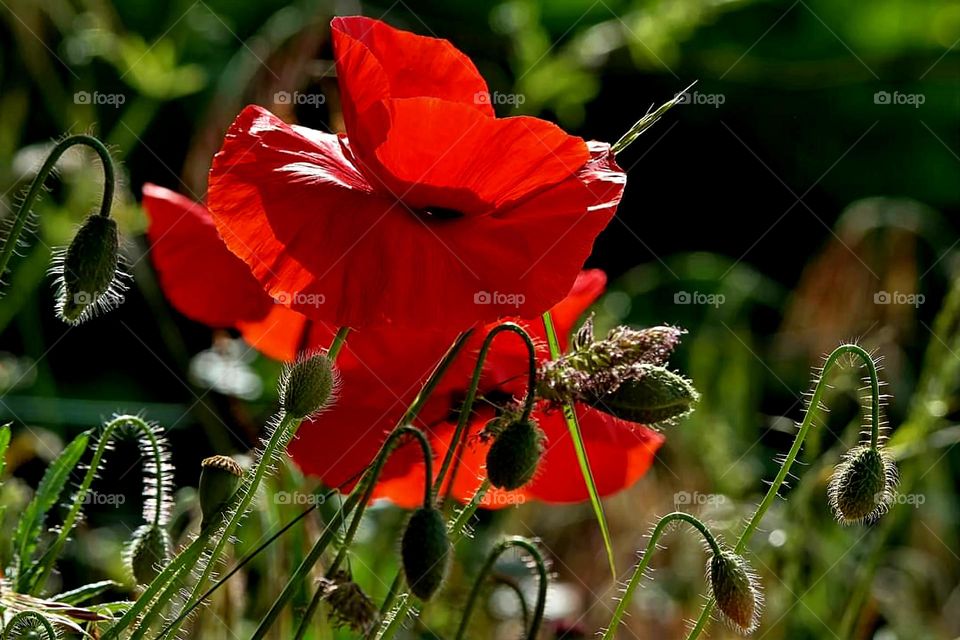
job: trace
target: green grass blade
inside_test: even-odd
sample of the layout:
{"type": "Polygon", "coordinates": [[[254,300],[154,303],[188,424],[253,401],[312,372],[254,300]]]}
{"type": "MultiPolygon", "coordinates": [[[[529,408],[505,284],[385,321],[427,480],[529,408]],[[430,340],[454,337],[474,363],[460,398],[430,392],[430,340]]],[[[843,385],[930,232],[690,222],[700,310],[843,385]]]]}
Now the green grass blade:
{"type": "Polygon", "coordinates": [[[37,544],[43,532],[44,523],[47,513],[57,504],[74,468],[87,448],[91,434],[88,430],[71,442],[47,469],[34,497],[24,511],[19,521],[14,537],[15,560],[17,567],[17,592],[24,588],[20,581],[27,576],[37,544]]]}
{"type": "MultiPolygon", "coordinates": [[[[618,575],[616,569],[611,537],[605,516],[602,503],[599,496],[585,447],[575,410],[572,404],[568,403],[563,405],[563,413],[575,450],[582,475],[587,487],[594,513],[601,531],[612,579],[616,582],[618,575]]],[[[556,359],[561,355],[559,342],[550,312],[548,310],[543,316],[543,321],[548,341],[551,358],[556,359]]]]}
{"type": "Polygon", "coordinates": [[[11,438],[11,422],[0,426],[0,486],[2,486],[3,475],[6,467],[6,454],[11,438]]]}
{"type": "Polygon", "coordinates": [[[60,593],[52,598],[52,601],[60,603],[79,606],[113,588],[123,588],[121,584],[112,580],[106,580],[97,582],[90,583],[69,591],[60,593]]]}

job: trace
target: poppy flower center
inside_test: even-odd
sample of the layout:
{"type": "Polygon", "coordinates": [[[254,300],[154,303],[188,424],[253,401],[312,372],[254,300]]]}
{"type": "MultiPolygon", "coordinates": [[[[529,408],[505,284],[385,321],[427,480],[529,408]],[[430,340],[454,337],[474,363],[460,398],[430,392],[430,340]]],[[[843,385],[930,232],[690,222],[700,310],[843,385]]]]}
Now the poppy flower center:
{"type": "Polygon", "coordinates": [[[441,221],[458,219],[465,217],[465,214],[457,210],[443,207],[427,206],[416,211],[417,215],[427,220],[441,221]]]}

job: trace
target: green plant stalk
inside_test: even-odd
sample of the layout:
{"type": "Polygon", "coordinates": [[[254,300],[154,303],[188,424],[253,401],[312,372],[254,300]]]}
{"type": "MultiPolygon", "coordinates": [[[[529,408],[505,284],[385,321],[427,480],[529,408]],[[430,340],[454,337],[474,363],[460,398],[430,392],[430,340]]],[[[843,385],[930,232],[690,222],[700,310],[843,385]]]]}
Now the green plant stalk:
{"type": "Polygon", "coordinates": [[[700,532],[714,554],[720,555],[721,551],[719,545],[707,526],[693,515],[683,512],[672,512],[660,518],[651,534],[650,538],[641,558],[634,571],[620,600],[609,625],[602,636],[602,640],[614,640],[618,626],[626,614],[635,591],[643,579],[660,539],[668,526],[675,521],[682,521],[688,523],[700,532]]]}
{"type": "MultiPolygon", "coordinates": [[[[402,600],[389,624],[380,630],[372,630],[367,636],[368,640],[375,638],[379,640],[389,640],[396,634],[407,615],[418,602],[409,594],[397,595],[396,591],[390,588],[394,598],[388,597],[381,607],[381,613],[386,613],[393,606],[393,602],[398,598],[402,600]]],[[[448,528],[453,537],[452,544],[456,546],[461,541],[465,534],[467,524],[478,508],[484,496],[491,486],[489,480],[485,479],[470,501],[459,513],[454,521],[448,528]]],[[[398,578],[402,577],[401,573],[398,578]]]]}
{"type": "MultiPolygon", "coordinates": [[[[818,408],[826,386],[825,379],[836,363],[842,356],[850,354],[860,359],[866,367],[871,385],[871,427],[870,446],[874,449],[878,448],[880,425],[880,406],[879,379],[875,363],[869,354],[857,344],[843,344],[835,349],[827,358],[792,446],[772,483],[738,540],[734,548],[734,553],[742,555],[768,510],[775,500],[781,487],[798,455],[813,421],[814,413],[818,408]]],[[[704,605],[694,627],[687,636],[687,640],[696,640],[705,629],[709,622],[716,601],[711,597],[704,605]]]]}
{"type": "MultiPolygon", "coordinates": [[[[111,440],[115,432],[120,426],[131,425],[151,442],[151,453],[158,471],[163,469],[162,448],[149,424],[140,417],[132,415],[123,415],[115,418],[106,424],[86,473],[75,495],[70,508],[61,525],[59,535],[36,564],[27,573],[27,593],[34,594],[44,583],[76,523],[77,518],[111,440]]],[[[152,524],[158,527],[161,514],[161,508],[164,485],[162,474],[158,473],[155,479],[158,504],[152,524]]]]}
{"type": "MultiPolygon", "coordinates": [[[[295,572],[260,623],[251,640],[259,640],[263,638],[288,602],[332,540],[334,531],[342,524],[349,512],[355,507],[360,496],[356,488],[328,528],[329,536],[325,534],[317,542],[295,572]]],[[[426,382],[398,422],[396,427],[401,427],[413,421],[422,409],[433,392],[466,343],[473,330],[468,330],[459,335],[437,365],[426,382]]]]}
{"type": "MultiPolygon", "coordinates": [[[[283,435],[293,421],[285,415],[271,436],[258,465],[252,471],[251,482],[243,482],[231,500],[228,510],[232,509],[233,516],[225,526],[200,578],[196,583],[190,597],[184,604],[184,611],[195,609],[194,603],[199,601],[200,591],[212,572],[215,563],[253,498],[260,483],[283,435]],[[235,500],[238,504],[235,509],[232,504],[235,500]]],[[[164,571],[137,601],[136,608],[154,588],[154,584],[163,581],[152,594],[163,590],[158,599],[165,600],[165,596],[172,596],[180,578],[189,574],[210,539],[218,528],[214,525],[201,532],[199,536],[181,556],[189,554],[189,558],[179,563],[181,557],[176,558],[167,569],[177,568],[169,574],[164,571]]],[[[349,333],[349,327],[341,327],[336,334],[328,351],[328,356],[334,363],[349,333]]],[[[145,635],[155,617],[160,613],[161,607],[154,607],[145,614],[131,640],[137,640],[145,635]]],[[[180,615],[160,637],[179,630],[187,616],[180,615]]],[[[110,627],[109,634],[118,626],[117,633],[130,624],[135,617],[128,619],[129,611],[115,627],[110,627]]],[[[292,438],[299,422],[290,429],[292,438]]],[[[149,600],[137,613],[147,606],[149,600]]],[[[104,640],[114,636],[105,635],[104,640]]]]}
{"type": "Polygon", "coordinates": [[[611,147],[611,151],[615,156],[624,150],[635,141],[643,133],[654,125],[666,112],[679,103],[680,97],[697,83],[693,82],[685,89],[679,93],[671,100],[666,102],[653,111],[646,114],[639,120],[616,142],[611,147]]]}
{"type": "MultiPolygon", "coordinates": [[[[425,472],[423,507],[428,509],[433,503],[433,490],[432,451],[425,434],[418,428],[405,425],[394,430],[382,446],[373,466],[366,477],[363,494],[337,555],[327,569],[325,576],[329,578],[333,577],[345,559],[365,511],[371,500],[378,480],[386,461],[394,450],[400,437],[405,436],[412,436],[416,438],[424,458],[425,472]]],[[[310,623],[323,595],[323,586],[318,586],[310,603],[302,618],[294,640],[302,640],[306,633],[310,623]]]]}
{"type": "Polygon", "coordinates": [[[89,135],[81,134],[67,137],[56,144],[47,157],[31,184],[13,219],[12,225],[0,248],[0,274],[5,274],[10,260],[16,248],[17,244],[29,218],[31,209],[43,186],[46,179],[53,170],[61,155],[71,147],[80,144],[92,148],[101,159],[104,173],[104,188],[99,215],[109,218],[115,187],[115,170],[111,156],[105,145],[98,139],[89,135]]]}
{"type": "Polygon", "coordinates": [[[481,346],[464,402],[460,410],[457,425],[451,439],[451,445],[445,455],[435,481],[435,491],[439,494],[449,471],[451,489],[456,478],[462,454],[467,440],[467,430],[486,360],[494,339],[501,333],[509,331],[514,333],[522,339],[528,352],[528,385],[521,420],[528,421],[534,407],[537,368],[535,346],[529,334],[520,326],[510,321],[497,326],[488,333],[481,346]]]}
{"type": "Polygon", "coordinates": [[[539,577],[538,588],[538,595],[533,617],[527,632],[527,640],[536,640],[543,618],[546,601],[548,579],[546,567],[542,556],[536,546],[526,538],[520,537],[511,537],[499,543],[488,556],[477,577],[471,591],[456,635],[454,640],[464,640],[468,624],[485,579],[492,570],[500,555],[512,547],[520,547],[533,557],[539,577]]]}
{"type": "MultiPolygon", "coordinates": [[[[616,581],[617,575],[611,537],[603,508],[590,465],[575,409],[571,402],[563,403],[562,412],[565,420],[573,443],[582,475],[587,488],[596,519],[600,528],[611,573],[612,580],[616,581]]],[[[550,311],[543,314],[543,322],[548,341],[551,358],[556,360],[561,354],[560,344],[550,311]]]]}
{"type": "Polygon", "coordinates": [[[37,611],[21,611],[15,615],[9,620],[4,628],[2,636],[3,640],[18,640],[24,636],[19,634],[14,637],[11,633],[14,629],[15,625],[21,621],[32,620],[38,622],[43,632],[45,640],[56,640],[59,636],[54,628],[47,618],[37,611]]]}

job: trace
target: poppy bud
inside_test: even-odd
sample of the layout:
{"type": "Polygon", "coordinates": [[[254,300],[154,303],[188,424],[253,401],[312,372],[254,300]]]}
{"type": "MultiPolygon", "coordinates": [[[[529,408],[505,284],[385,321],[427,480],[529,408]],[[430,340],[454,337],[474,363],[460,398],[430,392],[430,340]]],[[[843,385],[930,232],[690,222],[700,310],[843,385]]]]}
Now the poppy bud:
{"type": "Polygon", "coordinates": [[[148,524],[140,527],[135,531],[125,551],[125,560],[131,574],[137,584],[148,584],[159,575],[160,569],[169,562],[171,555],[171,542],[168,534],[163,528],[153,524],[148,524]]]}
{"type": "Polygon", "coordinates": [[[431,598],[441,586],[448,570],[451,547],[442,515],[437,509],[430,507],[421,507],[412,514],[402,539],[401,548],[402,563],[410,590],[418,597],[425,601],[431,598]]]}
{"type": "Polygon", "coordinates": [[[498,435],[488,451],[486,458],[487,475],[493,486],[506,490],[518,489],[528,483],[535,475],[543,450],[543,433],[533,420],[512,422],[498,435]]]}
{"type": "Polygon", "coordinates": [[[331,616],[339,627],[345,626],[359,633],[367,634],[378,621],[378,612],[374,603],[352,579],[346,571],[338,571],[330,578],[323,578],[319,581],[323,597],[328,602],[331,609],[331,616]]]}
{"type": "Polygon", "coordinates": [[[76,325],[93,316],[99,311],[105,311],[122,302],[122,291],[126,288],[119,281],[120,274],[119,239],[116,222],[111,218],[101,215],[89,215],[64,253],[56,257],[52,271],[58,275],[59,282],[57,308],[58,315],[69,324],[76,325]]]}
{"type": "Polygon", "coordinates": [[[719,554],[713,555],[708,564],[708,571],[711,587],[717,606],[723,617],[735,630],[743,635],[747,635],[753,632],[759,623],[759,614],[762,597],[754,573],[743,557],[726,549],[719,554]]]}
{"type": "Polygon", "coordinates": [[[620,418],[633,422],[652,424],[671,421],[683,417],[691,411],[693,404],[699,400],[699,394],[688,379],[663,367],[651,365],[641,365],[637,375],[624,381],[612,392],[595,395],[591,403],[595,408],[620,418]]]}
{"type": "Polygon", "coordinates": [[[843,460],[836,468],[828,484],[828,498],[836,519],[843,524],[849,524],[875,521],[886,512],[893,497],[893,492],[897,482],[897,471],[895,465],[884,450],[868,446],[859,446],[845,453],[843,460]]]}
{"type": "Polygon", "coordinates": [[[328,356],[322,353],[316,353],[297,361],[286,370],[281,385],[281,401],[283,409],[288,415],[301,420],[309,418],[324,409],[329,403],[337,382],[332,363],[328,356]]]}
{"type": "Polygon", "coordinates": [[[208,525],[226,506],[237,489],[243,473],[241,468],[232,458],[221,455],[216,455],[205,459],[201,463],[201,474],[199,482],[198,492],[202,515],[201,529],[205,529],[208,525]]]}

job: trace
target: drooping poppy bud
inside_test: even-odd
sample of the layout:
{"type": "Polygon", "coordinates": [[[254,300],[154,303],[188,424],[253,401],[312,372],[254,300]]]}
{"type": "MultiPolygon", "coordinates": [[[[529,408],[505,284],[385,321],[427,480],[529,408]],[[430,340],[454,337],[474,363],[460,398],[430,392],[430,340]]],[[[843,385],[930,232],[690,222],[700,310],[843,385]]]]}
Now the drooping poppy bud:
{"type": "Polygon", "coordinates": [[[401,542],[401,553],[404,572],[411,591],[418,597],[424,600],[431,598],[440,588],[447,574],[452,546],[447,535],[446,526],[441,514],[437,509],[430,507],[421,507],[413,513],[408,523],[401,542]]]}
{"type": "Polygon", "coordinates": [[[337,377],[330,358],[325,353],[316,353],[299,360],[286,369],[281,385],[281,406],[287,414],[297,419],[303,420],[315,415],[324,409],[330,402],[337,384],[337,377]]]}
{"type": "Polygon", "coordinates": [[[606,392],[595,395],[590,403],[595,408],[625,420],[647,424],[653,424],[673,421],[687,415],[699,399],[699,394],[688,379],[663,367],[652,365],[641,365],[634,376],[622,382],[611,392],[606,392]]]}
{"type": "Polygon", "coordinates": [[[884,450],[867,446],[858,446],[846,453],[832,475],[828,485],[828,496],[831,507],[837,520],[843,524],[873,522],[885,513],[893,499],[898,476],[896,466],[884,450]]]}
{"type": "Polygon", "coordinates": [[[231,458],[223,455],[216,455],[204,459],[201,463],[201,474],[199,482],[198,492],[202,515],[201,529],[205,529],[213,520],[216,516],[222,512],[239,486],[243,472],[238,463],[231,458]]]}
{"type": "Polygon", "coordinates": [[[719,610],[723,617],[735,630],[743,635],[747,635],[753,632],[759,624],[760,610],[762,603],[762,597],[755,574],[743,557],[726,549],[718,554],[714,554],[707,564],[711,588],[719,610]]]}
{"type": "Polygon", "coordinates": [[[124,559],[131,574],[137,584],[149,584],[169,561],[172,553],[172,545],[169,535],[165,529],[153,524],[147,524],[138,528],[125,548],[124,559]]]}
{"type": "Polygon", "coordinates": [[[319,581],[323,597],[329,604],[334,622],[340,627],[346,626],[358,633],[366,634],[377,624],[379,615],[375,604],[352,579],[347,571],[338,571],[330,578],[323,578],[319,581]]]}
{"type": "Polygon", "coordinates": [[[74,325],[79,324],[100,312],[104,312],[122,303],[125,286],[121,281],[123,275],[120,268],[119,239],[116,222],[111,218],[101,215],[89,215],[66,250],[55,257],[51,272],[58,276],[57,313],[66,323],[74,325]]]}
{"type": "Polygon", "coordinates": [[[507,425],[496,438],[488,451],[486,458],[487,475],[492,485],[503,490],[515,490],[525,485],[534,477],[543,452],[543,433],[534,420],[516,420],[507,425]]]}

